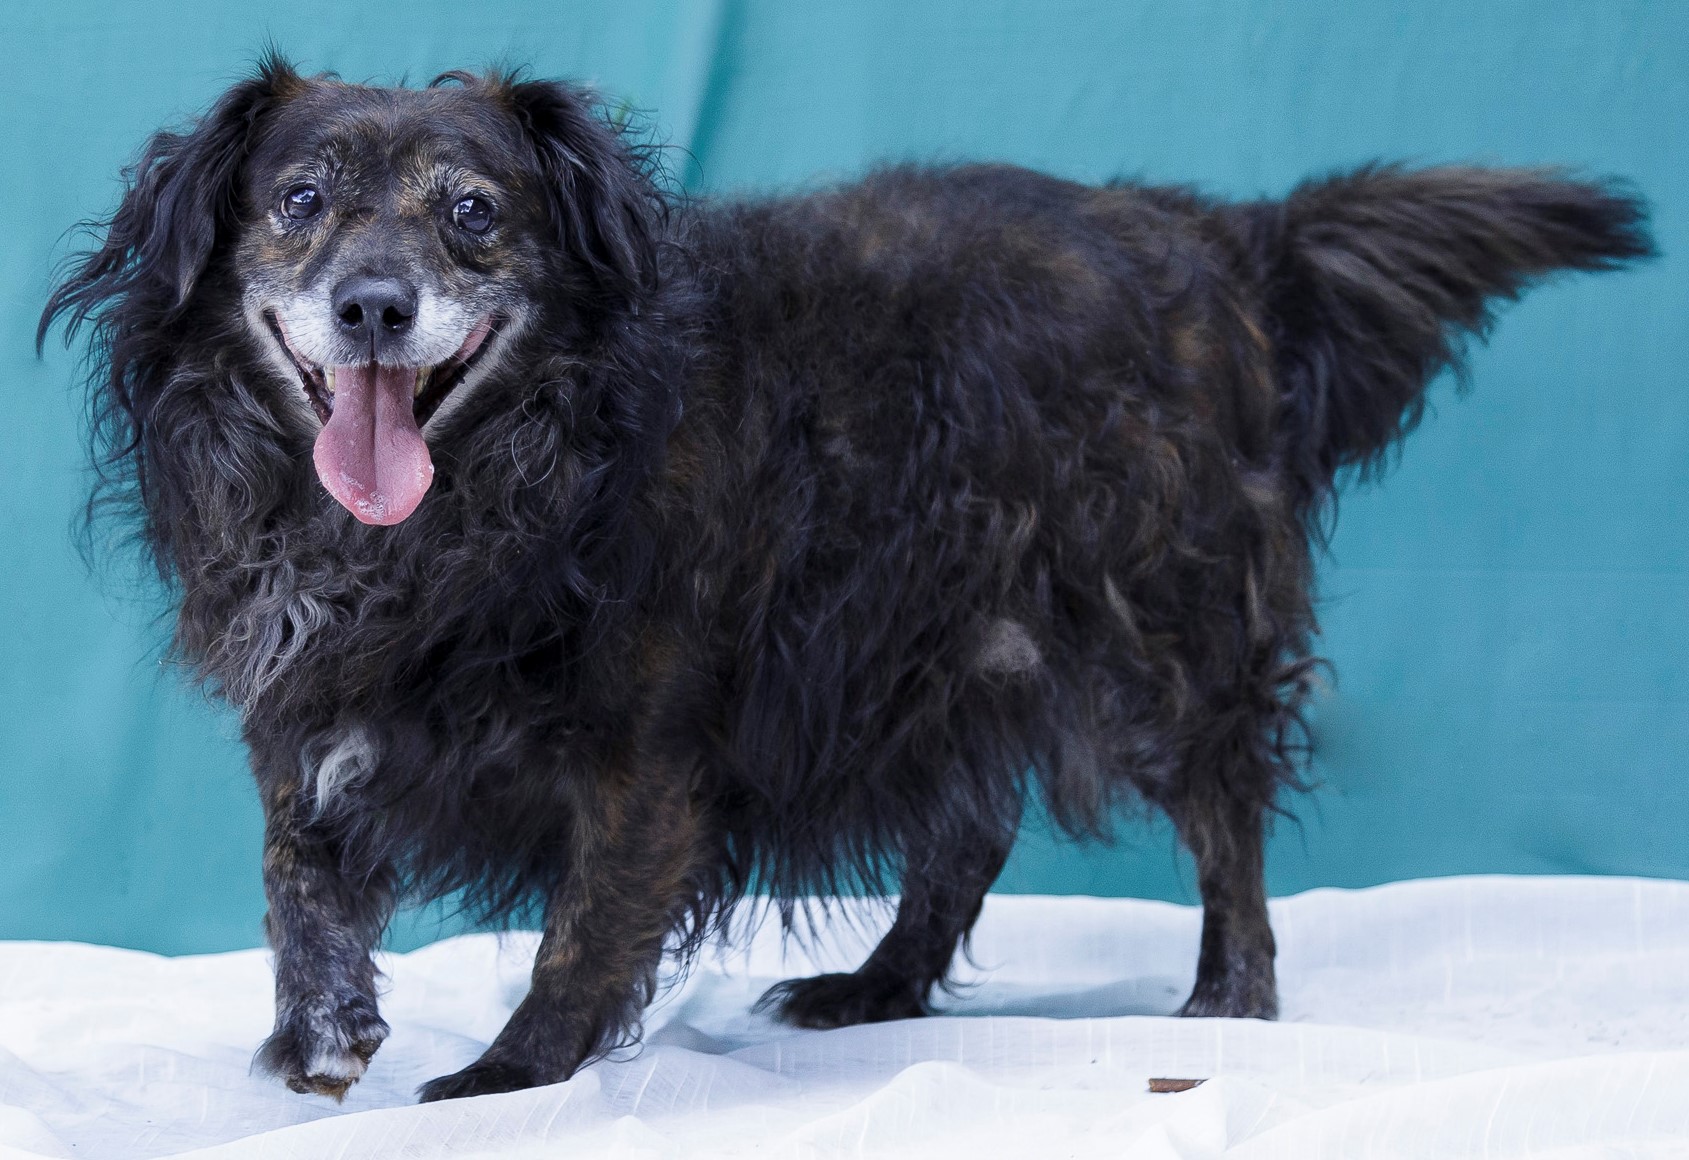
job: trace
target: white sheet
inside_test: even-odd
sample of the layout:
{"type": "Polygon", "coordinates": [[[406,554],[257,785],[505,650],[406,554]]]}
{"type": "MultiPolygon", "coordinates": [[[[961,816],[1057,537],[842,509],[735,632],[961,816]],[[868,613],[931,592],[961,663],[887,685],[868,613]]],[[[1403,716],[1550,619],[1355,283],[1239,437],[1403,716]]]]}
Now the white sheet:
{"type": "Polygon", "coordinates": [[[1187,908],[1128,900],[992,897],[977,931],[971,985],[940,1018],[822,1033],[794,1033],[746,1012],[766,984],[789,973],[853,966],[871,936],[837,921],[812,958],[763,928],[743,951],[712,955],[651,1014],[644,1049],[550,1088],[420,1107],[409,1102],[416,1084],[472,1060],[522,995],[532,937],[465,936],[384,961],[392,1036],[344,1105],[295,1095],[247,1070],[270,1021],[270,971],[262,951],[176,959],[77,944],[0,943],[0,1160],[43,1157],[589,1157],[823,1156],[1350,1160],[1369,1157],[1689,1158],[1689,883],[1591,878],[1469,878],[1411,882],[1357,892],[1321,890],[1273,903],[1284,1014],[1281,1023],[1166,1019],[1191,983],[1199,915],[1187,908]],[[1175,1096],[1147,1094],[1148,1077],[1208,1078],[1206,1085],[1175,1096]]]}

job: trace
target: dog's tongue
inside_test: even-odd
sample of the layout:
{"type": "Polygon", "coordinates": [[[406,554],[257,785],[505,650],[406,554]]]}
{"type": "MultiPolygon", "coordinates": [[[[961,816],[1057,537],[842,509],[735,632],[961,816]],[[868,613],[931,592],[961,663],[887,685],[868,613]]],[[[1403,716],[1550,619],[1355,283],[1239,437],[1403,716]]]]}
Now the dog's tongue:
{"type": "Polygon", "coordinates": [[[367,365],[336,367],[332,413],[315,443],[314,461],[321,482],[329,492],[361,522],[376,525],[395,525],[412,514],[431,484],[434,472],[428,448],[415,422],[412,404],[416,368],[367,365]]]}

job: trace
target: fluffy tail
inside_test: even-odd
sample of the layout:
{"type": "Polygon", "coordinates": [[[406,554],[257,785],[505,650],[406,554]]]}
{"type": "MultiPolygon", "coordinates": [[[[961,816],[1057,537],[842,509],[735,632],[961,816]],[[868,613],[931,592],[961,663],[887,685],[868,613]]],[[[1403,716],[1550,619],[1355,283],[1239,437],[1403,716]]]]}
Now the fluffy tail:
{"type": "Polygon", "coordinates": [[[1292,468],[1307,490],[1304,510],[1313,514],[1329,493],[1338,470],[1353,467],[1369,475],[1383,464],[1388,451],[1423,415],[1425,386],[1440,370],[1460,367],[1466,337],[1487,335],[1495,302],[1515,299],[1533,282],[1561,269],[1604,270],[1653,254],[1645,204],[1620,182],[1575,180],[1556,170],[1449,167],[1418,170],[1378,166],[1301,185],[1285,201],[1240,207],[1265,294],[1265,303],[1285,404],[1285,429],[1292,468]]]}

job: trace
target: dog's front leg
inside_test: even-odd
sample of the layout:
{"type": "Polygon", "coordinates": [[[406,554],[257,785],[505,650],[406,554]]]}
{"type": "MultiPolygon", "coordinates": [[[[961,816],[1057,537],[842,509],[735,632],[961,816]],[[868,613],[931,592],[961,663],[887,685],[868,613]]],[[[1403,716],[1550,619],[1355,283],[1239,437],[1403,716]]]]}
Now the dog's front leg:
{"type": "Polygon", "coordinates": [[[653,786],[630,781],[618,786],[597,785],[576,810],[571,870],[549,899],[529,992],[485,1053],[469,1067],[425,1084],[418,1093],[424,1102],[501,1092],[560,1082],[625,1039],[652,996],[666,939],[682,927],[698,898],[698,824],[683,784],[653,786]]]}
{"type": "Polygon", "coordinates": [[[292,1090],[341,1098],[360,1077],[390,1029],[378,1013],[372,953],[393,910],[393,877],[387,869],[349,879],[334,840],[314,814],[310,795],[293,778],[283,777],[263,787],[267,815],[263,875],[269,908],[264,925],[275,957],[276,1022],[274,1031],[258,1051],[257,1067],[284,1080],[292,1090]]]}

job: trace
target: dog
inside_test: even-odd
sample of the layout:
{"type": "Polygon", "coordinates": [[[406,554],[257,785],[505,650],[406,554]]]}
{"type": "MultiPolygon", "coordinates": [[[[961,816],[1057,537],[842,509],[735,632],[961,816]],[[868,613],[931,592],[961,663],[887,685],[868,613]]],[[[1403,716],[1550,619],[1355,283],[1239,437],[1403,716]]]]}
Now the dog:
{"type": "Polygon", "coordinates": [[[1224,202],[1191,190],[1125,182],[1090,187],[1004,165],[901,166],[793,197],[693,202],[667,191],[660,158],[580,88],[506,73],[451,73],[424,89],[359,87],[269,58],[186,131],[157,133],[129,172],[121,204],[55,284],[38,334],[91,327],[95,509],[128,513],[177,602],[173,651],[239,712],[266,818],[263,863],[278,1010],[257,1062],[297,1091],[343,1097],[385,1037],[371,954],[399,900],[459,893],[480,916],[542,919],[531,989],[479,1060],[420,1089],[429,1101],[559,1082],[637,1033],[664,963],[682,964],[748,893],[773,899],[788,923],[805,898],[850,890],[899,895],[890,929],[858,970],[779,983],[762,1004],[793,1025],[822,1028],[924,1015],[1007,856],[1029,799],[1073,835],[1103,835],[1130,804],[1163,809],[1194,856],[1204,915],[1189,1016],[1274,1017],[1277,1003],[1263,876],[1263,826],[1299,779],[1304,708],[1316,675],[1311,581],[1339,479],[1375,472],[1421,416],[1426,385],[1490,327],[1492,307],[1556,270],[1609,270],[1652,252],[1644,204],[1624,184],[1550,170],[1376,165],[1304,183],[1282,201],[1224,202]]]}

